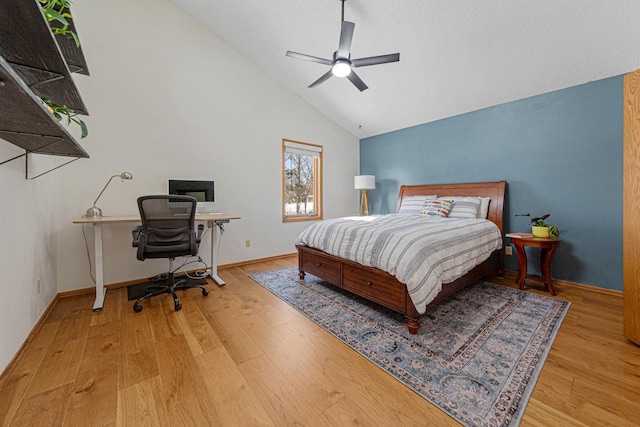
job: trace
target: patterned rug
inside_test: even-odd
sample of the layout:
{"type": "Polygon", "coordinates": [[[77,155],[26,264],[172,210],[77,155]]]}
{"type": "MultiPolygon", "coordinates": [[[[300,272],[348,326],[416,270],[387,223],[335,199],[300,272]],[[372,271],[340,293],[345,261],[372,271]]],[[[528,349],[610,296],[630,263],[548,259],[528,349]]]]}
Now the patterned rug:
{"type": "Polygon", "coordinates": [[[303,281],[299,279],[297,266],[251,275],[254,280],[266,288],[461,423],[468,426],[515,426],[519,424],[540,371],[570,303],[528,292],[480,281],[431,307],[420,318],[420,328],[417,335],[409,334],[402,316],[324,282],[308,273],[303,281]]]}

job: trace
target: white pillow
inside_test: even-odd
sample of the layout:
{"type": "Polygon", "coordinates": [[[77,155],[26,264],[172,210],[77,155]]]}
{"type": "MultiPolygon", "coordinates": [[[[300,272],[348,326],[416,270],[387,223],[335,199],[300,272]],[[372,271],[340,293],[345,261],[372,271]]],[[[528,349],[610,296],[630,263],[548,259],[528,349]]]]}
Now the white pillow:
{"type": "Polygon", "coordinates": [[[403,197],[398,213],[403,214],[409,214],[418,215],[421,211],[424,204],[426,200],[431,199],[435,199],[438,197],[435,195],[419,195],[415,196],[407,196],[403,197]]]}
{"type": "Polygon", "coordinates": [[[488,210],[490,201],[490,197],[480,197],[480,202],[481,200],[480,207],[478,213],[477,218],[484,219],[486,219],[488,215],[488,210]]]}
{"type": "Polygon", "coordinates": [[[454,202],[450,212],[447,217],[450,218],[477,218],[481,203],[480,197],[477,197],[445,196],[447,197],[441,197],[441,199],[446,199],[451,200],[454,202]]]}

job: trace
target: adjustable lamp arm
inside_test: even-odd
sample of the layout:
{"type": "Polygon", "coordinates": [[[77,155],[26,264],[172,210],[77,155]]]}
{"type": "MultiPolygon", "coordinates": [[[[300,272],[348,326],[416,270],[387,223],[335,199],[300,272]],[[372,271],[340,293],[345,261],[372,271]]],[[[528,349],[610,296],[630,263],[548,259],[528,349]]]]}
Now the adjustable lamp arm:
{"type": "Polygon", "coordinates": [[[96,207],[97,202],[113,179],[114,178],[119,177],[124,180],[130,180],[134,178],[130,172],[124,172],[118,175],[113,175],[107,182],[95,200],[92,207],[87,210],[86,216],[89,217],[102,216],[102,212],[101,209],[96,207]]]}
{"type": "Polygon", "coordinates": [[[93,207],[95,207],[97,203],[97,202],[106,189],[109,184],[112,180],[114,178],[119,176],[121,175],[114,175],[109,179],[104,187],[95,200],[93,204],[93,207]]]}

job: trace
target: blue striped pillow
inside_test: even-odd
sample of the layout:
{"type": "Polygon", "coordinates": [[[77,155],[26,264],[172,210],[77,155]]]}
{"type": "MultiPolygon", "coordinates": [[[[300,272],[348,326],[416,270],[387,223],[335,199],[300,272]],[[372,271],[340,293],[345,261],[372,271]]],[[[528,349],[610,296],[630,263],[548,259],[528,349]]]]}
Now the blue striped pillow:
{"type": "Polygon", "coordinates": [[[403,214],[411,214],[416,215],[420,214],[420,212],[425,201],[429,199],[435,199],[438,197],[435,195],[420,195],[416,196],[407,196],[403,197],[398,213],[403,214]]]}
{"type": "Polygon", "coordinates": [[[453,205],[449,214],[447,218],[477,218],[481,203],[481,199],[477,197],[468,197],[453,196],[449,197],[442,197],[453,201],[453,205]]]}

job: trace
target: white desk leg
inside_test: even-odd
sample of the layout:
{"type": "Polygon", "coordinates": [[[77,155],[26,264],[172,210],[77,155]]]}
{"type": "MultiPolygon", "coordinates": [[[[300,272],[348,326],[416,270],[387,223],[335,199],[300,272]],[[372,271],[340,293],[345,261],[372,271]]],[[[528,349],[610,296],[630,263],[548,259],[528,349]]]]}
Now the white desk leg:
{"type": "MultiPolygon", "coordinates": [[[[219,277],[217,273],[218,253],[218,242],[220,238],[220,231],[218,225],[218,221],[208,221],[207,224],[211,231],[211,249],[210,270],[209,274],[212,279],[221,287],[227,283],[219,277]]],[[[219,222],[226,223],[230,221],[221,221],[219,222]]]]}
{"type": "Polygon", "coordinates": [[[102,228],[102,224],[94,224],[94,248],[95,276],[96,296],[92,311],[98,311],[102,310],[105,297],[106,290],[104,287],[103,262],[102,228]]]}

